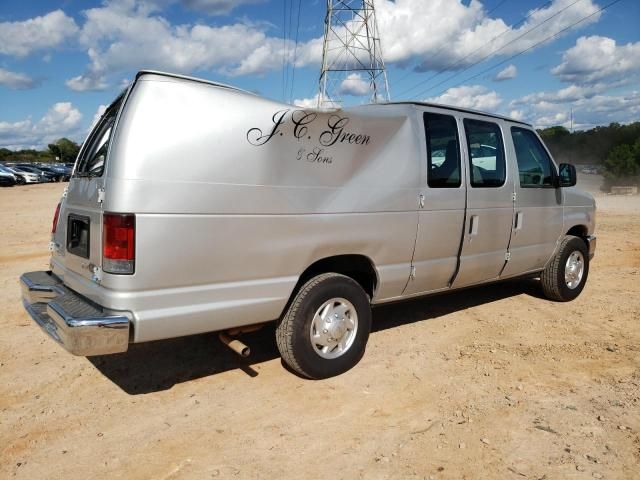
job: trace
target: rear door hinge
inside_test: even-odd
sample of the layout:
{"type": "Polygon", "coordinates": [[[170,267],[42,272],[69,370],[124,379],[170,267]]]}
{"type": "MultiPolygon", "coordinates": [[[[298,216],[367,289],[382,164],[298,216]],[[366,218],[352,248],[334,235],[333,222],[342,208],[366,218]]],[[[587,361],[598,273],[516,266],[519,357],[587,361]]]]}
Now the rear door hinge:
{"type": "Polygon", "coordinates": [[[101,187],[98,190],[98,203],[103,203],[105,198],[105,189],[101,187]]]}
{"type": "Polygon", "coordinates": [[[513,192],[512,195],[512,201],[515,202],[516,202],[517,197],[517,193],[515,192],[513,192]]]}
{"type": "Polygon", "coordinates": [[[419,197],[419,206],[420,208],[424,208],[425,204],[425,196],[422,194],[420,194],[419,197]]]}
{"type": "Polygon", "coordinates": [[[98,266],[93,265],[91,266],[92,280],[93,282],[100,284],[102,280],[102,271],[100,267],[98,266]]]}
{"type": "Polygon", "coordinates": [[[505,261],[509,261],[511,257],[511,253],[510,252],[506,252],[505,255],[505,261]]]}
{"type": "Polygon", "coordinates": [[[410,273],[410,279],[415,279],[416,275],[416,268],[415,266],[411,266],[410,273]]]}

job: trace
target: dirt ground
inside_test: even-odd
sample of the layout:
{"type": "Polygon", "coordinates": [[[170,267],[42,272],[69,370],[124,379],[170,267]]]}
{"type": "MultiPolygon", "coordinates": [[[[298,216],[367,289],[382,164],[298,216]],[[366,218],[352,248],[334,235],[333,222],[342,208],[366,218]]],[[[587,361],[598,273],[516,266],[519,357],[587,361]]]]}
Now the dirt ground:
{"type": "Polygon", "coordinates": [[[37,185],[0,190],[0,478],[49,479],[169,479],[204,478],[379,479],[476,479],[636,479],[640,478],[640,197],[598,197],[598,247],[586,288],[577,300],[563,305],[542,299],[537,281],[523,280],[377,308],[367,353],[358,366],[344,375],[325,381],[305,381],[284,369],[278,356],[271,328],[245,337],[253,352],[248,360],[240,359],[219,343],[213,334],[132,346],[129,353],[88,359],[67,354],[36,327],[21,307],[18,277],[22,272],[48,268],[47,247],[52,215],[63,185],[37,185]]]}

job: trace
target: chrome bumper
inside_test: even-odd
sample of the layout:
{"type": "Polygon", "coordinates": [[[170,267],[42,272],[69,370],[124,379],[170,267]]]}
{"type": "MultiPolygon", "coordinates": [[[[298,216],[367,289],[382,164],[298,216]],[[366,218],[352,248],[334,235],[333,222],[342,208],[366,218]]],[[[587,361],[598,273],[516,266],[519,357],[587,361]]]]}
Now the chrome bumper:
{"type": "Polygon", "coordinates": [[[88,356],[124,352],[128,349],[130,322],[125,315],[111,315],[104,312],[103,308],[88,300],[65,286],[60,279],[49,271],[27,272],[20,277],[24,307],[38,325],[53,339],[74,355],[88,356]]]}
{"type": "Polygon", "coordinates": [[[586,240],[588,246],[589,254],[590,259],[594,258],[597,241],[596,236],[590,235],[591,236],[587,236],[585,240],[586,240]]]}

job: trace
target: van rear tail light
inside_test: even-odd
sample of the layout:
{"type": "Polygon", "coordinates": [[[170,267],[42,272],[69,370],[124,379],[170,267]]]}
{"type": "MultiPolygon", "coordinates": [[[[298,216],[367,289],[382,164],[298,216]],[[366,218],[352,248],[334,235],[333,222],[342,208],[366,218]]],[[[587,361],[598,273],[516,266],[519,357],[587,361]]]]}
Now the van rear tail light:
{"type": "Polygon", "coordinates": [[[103,216],[103,256],[102,267],[104,272],[116,274],[133,274],[135,265],[135,214],[125,214],[105,213],[103,216]]]}
{"type": "Polygon", "coordinates": [[[61,205],[61,203],[58,203],[54,214],[51,233],[54,234],[56,233],[59,216],[61,205]]]}

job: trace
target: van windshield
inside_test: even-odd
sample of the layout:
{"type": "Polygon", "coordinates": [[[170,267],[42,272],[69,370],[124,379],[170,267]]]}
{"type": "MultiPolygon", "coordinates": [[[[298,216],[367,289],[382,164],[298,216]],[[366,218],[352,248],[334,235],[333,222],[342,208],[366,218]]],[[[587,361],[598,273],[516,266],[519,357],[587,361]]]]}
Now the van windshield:
{"type": "Polygon", "coordinates": [[[75,172],[77,176],[100,177],[103,173],[109,145],[116,119],[119,110],[124,96],[120,95],[107,109],[90,134],[80,154],[78,161],[78,165],[75,172]]]}

